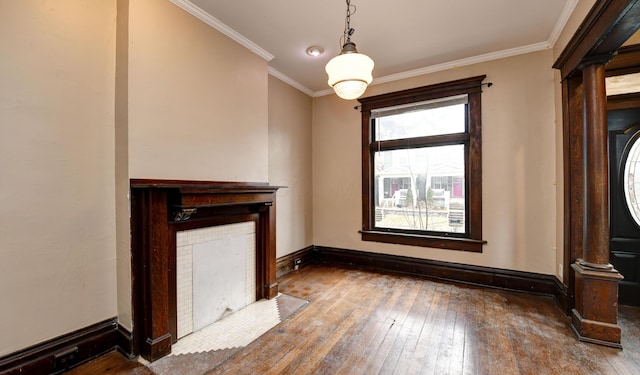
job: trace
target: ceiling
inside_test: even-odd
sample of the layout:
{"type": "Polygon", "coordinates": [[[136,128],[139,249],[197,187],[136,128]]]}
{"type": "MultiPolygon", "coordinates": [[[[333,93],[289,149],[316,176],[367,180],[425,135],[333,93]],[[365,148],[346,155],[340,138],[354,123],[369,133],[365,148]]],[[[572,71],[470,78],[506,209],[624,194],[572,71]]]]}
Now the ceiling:
{"type": "MultiPolygon", "coordinates": [[[[445,1],[406,0],[384,1],[351,0],[358,10],[351,16],[351,27],[356,30],[352,38],[360,52],[369,56],[375,61],[374,84],[483,61],[546,49],[554,44],[578,0],[451,0],[445,1]]],[[[174,3],[249,48],[268,61],[270,73],[308,94],[316,96],[330,93],[324,67],[329,60],[340,52],[339,40],[343,32],[347,6],[345,0],[300,0],[294,1],[272,0],[170,0],[174,3]],[[318,57],[311,57],[305,53],[309,46],[321,46],[325,53],[318,57]]]]}

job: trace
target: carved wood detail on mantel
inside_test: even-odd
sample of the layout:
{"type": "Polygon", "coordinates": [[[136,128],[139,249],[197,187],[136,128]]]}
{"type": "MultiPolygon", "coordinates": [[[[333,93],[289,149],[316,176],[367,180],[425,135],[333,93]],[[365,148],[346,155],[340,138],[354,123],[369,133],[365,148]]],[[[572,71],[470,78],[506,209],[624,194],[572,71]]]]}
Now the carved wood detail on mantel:
{"type": "Polygon", "coordinates": [[[132,270],[133,283],[132,290],[134,305],[134,344],[136,352],[151,362],[171,353],[171,345],[177,341],[176,275],[176,233],[180,231],[248,221],[254,221],[256,225],[256,299],[271,299],[277,295],[276,266],[275,213],[276,191],[281,187],[260,183],[165,180],[132,179],[130,183],[131,191],[132,270]]]}

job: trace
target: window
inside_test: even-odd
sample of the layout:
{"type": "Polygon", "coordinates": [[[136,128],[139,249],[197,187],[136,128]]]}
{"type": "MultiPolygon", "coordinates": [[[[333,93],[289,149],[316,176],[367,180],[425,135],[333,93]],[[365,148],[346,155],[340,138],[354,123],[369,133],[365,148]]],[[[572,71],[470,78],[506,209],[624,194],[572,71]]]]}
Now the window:
{"type": "Polygon", "coordinates": [[[640,138],[637,133],[632,144],[625,163],[623,175],[623,186],[626,204],[633,219],[636,225],[640,226],[640,138]]]}
{"type": "Polygon", "coordinates": [[[362,240],[479,252],[483,250],[482,232],[481,125],[481,88],[485,75],[466,79],[360,99],[362,106],[363,227],[362,240]]]}

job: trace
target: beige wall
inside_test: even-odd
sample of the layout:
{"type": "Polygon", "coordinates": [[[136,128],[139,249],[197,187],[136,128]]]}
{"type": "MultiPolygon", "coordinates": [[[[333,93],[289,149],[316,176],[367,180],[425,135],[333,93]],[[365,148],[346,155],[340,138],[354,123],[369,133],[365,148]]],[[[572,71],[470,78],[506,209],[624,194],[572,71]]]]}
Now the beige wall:
{"type": "Polygon", "coordinates": [[[129,0],[117,0],[116,70],[115,75],[115,185],[116,244],[117,256],[117,284],[118,298],[117,302],[118,320],[122,326],[130,331],[133,329],[131,289],[131,259],[130,236],[129,201],[128,138],[128,60],[129,0]]]}
{"type": "Polygon", "coordinates": [[[130,3],[129,54],[129,173],[132,178],[268,182],[268,78],[266,61],[166,0],[137,0],[130,3]]]}
{"type": "Polygon", "coordinates": [[[114,115],[115,2],[108,0],[68,0],[62,1],[23,0],[19,1],[0,1],[0,169],[0,292],[2,299],[0,311],[0,356],[115,316],[116,312],[116,270],[114,199],[114,115]]]}
{"type": "Polygon", "coordinates": [[[360,113],[354,110],[355,101],[344,101],[332,95],[314,99],[313,116],[313,221],[314,245],[320,245],[518,270],[554,274],[556,254],[555,250],[556,234],[555,140],[554,83],[551,51],[543,51],[440,72],[400,81],[371,86],[365,96],[373,95],[484,74],[488,75],[485,82],[494,82],[494,87],[484,89],[482,100],[483,172],[483,237],[488,243],[481,254],[361,241],[358,231],[361,227],[361,176],[360,113]]]}
{"type": "Polygon", "coordinates": [[[313,244],[312,231],[312,177],[311,154],[311,120],[312,98],[272,76],[269,76],[269,181],[271,185],[286,186],[277,192],[277,220],[276,229],[277,249],[276,256],[280,257],[304,248],[313,244]]]}

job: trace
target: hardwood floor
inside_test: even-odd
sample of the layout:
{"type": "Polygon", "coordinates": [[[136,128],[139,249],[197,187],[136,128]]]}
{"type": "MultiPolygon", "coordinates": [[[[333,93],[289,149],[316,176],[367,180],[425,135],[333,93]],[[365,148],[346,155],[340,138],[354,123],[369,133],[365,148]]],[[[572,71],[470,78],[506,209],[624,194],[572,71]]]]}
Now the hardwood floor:
{"type": "Polygon", "coordinates": [[[119,353],[114,351],[98,358],[97,359],[86,364],[73,369],[65,373],[67,375],[87,375],[91,374],[128,375],[153,375],[153,372],[148,369],[144,366],[136,361],[129,361],[119,353]]]}
{"type": "MultiPolygon", "coordinates": [[[[623,329],[623,350],[598,346],[577,341],[570,327],[569,320],[550,297],[432,281],[415,277],[384,274],[362,270],[313,265],[279,279],[281,292],[310,300],[307,306],[238,352],[208,374],[541,374],[640,374],[640,309],[620,307],[620,324],[623,329]]],[[[75,370],[74,375],[98,373],[89,369],[91,363],[75,370]]],[[[99,373],[128,374],[140,374],[141,368],[131,370],[99,373]]]]}

